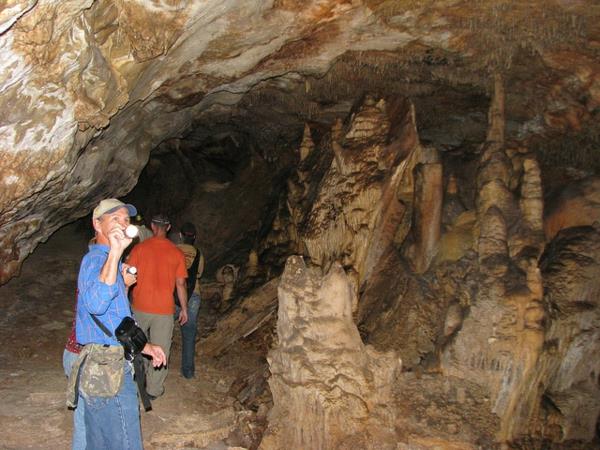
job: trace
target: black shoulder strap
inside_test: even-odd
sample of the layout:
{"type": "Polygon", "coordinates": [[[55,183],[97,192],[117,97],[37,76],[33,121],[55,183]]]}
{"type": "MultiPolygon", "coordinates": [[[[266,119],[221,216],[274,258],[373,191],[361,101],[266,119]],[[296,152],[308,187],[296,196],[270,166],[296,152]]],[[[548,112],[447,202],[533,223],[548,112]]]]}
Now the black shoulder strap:
{"type": "Polygon", "coordinates": [[[105,325],[101,323],[97,317],[90,313],[89,313],[91,317],[98,326],[107,336],[112,337],[113,337],[113,334],[109,331],[105,325]]]}
{"type": "MultiPolygon", "coordinates": [[[[196,251],[196,254],[192,264],[188,270],[188,287],[192,292],[196,284],[196,277],[198,272],[200,256],[201,254],[200,250],[194,247],[196,251]]],[[[188,292],[188,295],[192,293],[188,292]]]]}
{"type": "Polygon", "coordinates": [[[146,382],[144,362],[143,358],[141,353],[135,356],[133,362],[134,369],[135,379],[144,409],[147,412],[151,411],[152,409],[151,401],[148,393],[147,393],[145,384],[146,382]]]}

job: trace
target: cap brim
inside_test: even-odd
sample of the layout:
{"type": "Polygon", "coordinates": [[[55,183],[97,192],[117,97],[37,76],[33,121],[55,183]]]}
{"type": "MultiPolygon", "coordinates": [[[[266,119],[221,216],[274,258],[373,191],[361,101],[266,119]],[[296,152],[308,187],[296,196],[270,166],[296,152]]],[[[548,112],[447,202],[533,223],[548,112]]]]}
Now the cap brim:
{"type": "Polygon", "coordinates": [[[124,205],[119,205],[103,213],[103,214],[107,214],[112,213],[124,207],[128,210],[128,213],[130,217],[137,215],[137,210],[134,205],[128,204],[122,204],[124,205]]]}

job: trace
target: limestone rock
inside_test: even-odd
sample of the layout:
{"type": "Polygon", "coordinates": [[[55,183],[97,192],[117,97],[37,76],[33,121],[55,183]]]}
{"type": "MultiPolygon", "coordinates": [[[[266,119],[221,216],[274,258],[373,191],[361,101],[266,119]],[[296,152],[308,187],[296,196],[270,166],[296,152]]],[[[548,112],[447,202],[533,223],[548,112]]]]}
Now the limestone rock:
{"type": "Polygon", "coordinates": [[[441,234],[441,219],[443,198],[442,187],[442,164],[420,164],[416,167],[414,203],[412,229],[415,237],[414,246],[411,250],[411,258],[417,273],[422,273],[427,270],[438,249],[438,244],[441,234]]]}
{"type": "Polygon", "coordinates": [[[448,302],[456,297],[454,292],[447,297],[439,296],[433,299],[428,296],[429,292],[423,280],[411,270],[410,265],[396,249],[390,249],[380,260],[365,287],[360,299],[357,321],[360,330],[365,340],[379,350],[393,350],[399,354],[405,370],[417,370],[427,355],[434,353],[438,330],[440,326],[439,320],[443,315],[448,302]]]}
{"type": "Polygon", "coordinates": [[[198,414],[190,415],[179,421],[174,421],[173,427],[166,433],[155,433],[152,438],[151,444],[159,448],[169,448],[176,449],[193,447],[197,448],[201,448],[221,442],[224,439],[233,431],[236,424],[236,412],[230,407],[206,416],[198,414]]]}
{"type": "MultiPolygon", "coordinates": [[[[541,191],[547,184],[560,185],[560,170],[570,165],[587,176],[598,171],[597,144],[600,89],[598,9],[585,1],[475,2],[448,0],[429,2],[310,0],[243,1],[7,0],[0,7],[0,283],[16,275],[23,259],[60,226],[87,215],[101,198],[129,194],[143,172],[152,188],[138,196],[154,208],[166,207],[203,226],[207,265],[247,264],[239,282],[246,291],[278,274],[289,254],[303,254],[328,274],[324,279],[292,259],[281,286],[280,344],[271,355],[276,403],[264,448],[372,447],[492,447],[532,437],[557,443],[565,439],[591,440],[598,414],[596,225],[599,220],[598,180],[590,176],[558,194],[541,191]],[[406,402],[406,422],[392,410],[390,383],[399,365],[396,358],[363,345],[352,319],[356,315],[364,338],[381,350],[395,350],[406,360],[402,386],[414,374],[412,394],[424,391],[441,399],[415,412],[422,404],[406,402]],[[461,173],[461,196],[442,200],[441,186],[452,158],[461,173]],[[549,245],[541,272],[537,259],[543,247],[541,212],[549,245]],[[476,178],[459,166],[476,160],[479,165],[476,178]],[[475,418],[478,424],[462,434],[467,418],[475,418]],[[395,444],[392,429],[398,429],[407,438],[395,444]],[[306,434],[299,433],[297,423],[306,423],[306,434]],[[562,139],[565,148],[547,148],[562,139]],[[233,261],[224,252],[241,254],[233,261]]],[[[207,341],[206,351],[216,353],[275,319],[277,278],[247,295],[207,341]]],[[[157,446],[208,445],[230,432],[231,411],[219,418],[192,418],[176,431],[180,437],[157,436],[157,446]]]]}
{"type": "Polygon", "coordinates": [[[539,233],[542,229],[543,199],[540,171],[539,166],[536,160],[532,158],[527,158],[523,164],[524,170],[523,179],[521,185],[521,194],[520,205],[524,221],[527,227],[533,232],[539,233]]]}
{"type": "Polygon", "coordinates": [[[458,195],[458,189],[456,177],[451,174],[448,180],[444,196],[442,210],[442,227],[449,227],[456,219],[462,213],[467,209],[458,195]]]}
{"type": "Polygon", "coordinates": [[[317,272],[306,267],[301,257],[290,257],[279,287],[278,345],[269,353],[268,359],[272,376],[269,382],[273,396],[274,407],[269,416],[269,430],[260,448],[320,449],[345,448],[344,443],[360,442],[361,448],[394,448],[393,434],[394,414],[389,402],[393,382],[401,363],[393,352],[380,353],[362,343],[357,329],[352,320],[352,298],[354,294],[351,284],[340,265],[334,265],[328,274],[322,278],[317,272]]]}
{"type": "Polygon", "coordinates": [[[480,234],[478,228],[477,217],[473,211],[467,211],[458,216],[453,224],[443,234],[440,240],[438,251],[436,255],[436,262],[440,263],[444,261],[456,261],[463,257],[468,251],[474,248],[475,240],[475,236],[480,234]]]}
{"type": "Polygon", "coordinates": [[[489,269],[495,276],[500,276],[506,273],[508,269],[508,261],[507,226],[504,217],[499,209],[495,207],[491,207],[484,214],[480,216],[480,233],[478,243],[478,250],[480,266],[483,272],[489,269]]]}
{"type": "Polygon", "coordinates": [[[255,331],[268,321],[276,313],[277,303],[277,287],[279,282],[279,278],[275,278],[264,285],[252,292],[244,298],[240,300],[241,307],[236,309],[218,323],[215,331],[202,343],[201,352],[209,356],[217,356],[238,340],[249,335],[255,331]]]}
{"type": "MultiPolygon", "coordinates": [[[[367,97],[364,102],[351,117],[348,129],[340,144],[333,139],[342,132],[332,130],[330,144],[335,156],[320,185],[300,237],[304,241],[309,257],[325,270],[335,261],[339,261],[346,267],[352,267],[359,277],[359,285],[366,280],[380,258],[395,239],[399,223],[407,209],[398,199],[399,192],[407,192],[411,197],[414,190],[413,168],[420,162],[437,161],[437,157],[428,155],[432,152],[421,147],[416,138],[416,127],[413,107],[409,103],[397,112],[403,119],[396,117],[394,123],[399,128],[391,129],[385,102],[367,97]],[[387,137],[394,140],[386,146],[387,137]],[[412,148],[406,148],[406,142],[411,142],[412,148]],[[403,147],[407,152],[398,153],[403,147]]],[[[424,253],[433,253],[430,249],[424,253]]]]}

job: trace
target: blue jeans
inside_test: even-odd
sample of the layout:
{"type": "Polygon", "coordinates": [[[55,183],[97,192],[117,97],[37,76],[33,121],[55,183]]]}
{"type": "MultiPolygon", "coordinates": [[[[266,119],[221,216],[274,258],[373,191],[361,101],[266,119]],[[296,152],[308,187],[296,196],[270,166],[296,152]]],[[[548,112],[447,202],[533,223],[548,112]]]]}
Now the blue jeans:
{"type": "Polygon", "coordinates": [[[137,389],[133,379],[133,369],[130,362],[124,361],[124,379],[120,390],[115,397],[90,397],[84,398],[86,411],[85,420],[88,450],[105,450],[109,449],[130,450],[143,450],[138,402],[137,389]]]}
{"type": "MultiPolygon", "coordinates": [[[[74,411],[72,445],[72,450],[86,450],[86,433],[84,416],[85,418],[85,403],[82,398],[78,403],[77,407],[74,411]]],[[[63,353],[63,366],[67,379],[71,372],[72,365],[77,359],[79,355],[70,351],[65,349],[63,353]]]]}
{"type": "MultiPolygon", "coordinates": [[[[198,314],[201,300],[199,295],[197,293],[193,293],[188,300],[187,306],[188,316],[188,321],[181,327],[182,343],[181,374],[186,378],[193,378],[195,371],[195,346],[197,331],[198,314]]],[[[181,310],[180,306],[176,306],[175,319],[177,319],[181,310]]]]}

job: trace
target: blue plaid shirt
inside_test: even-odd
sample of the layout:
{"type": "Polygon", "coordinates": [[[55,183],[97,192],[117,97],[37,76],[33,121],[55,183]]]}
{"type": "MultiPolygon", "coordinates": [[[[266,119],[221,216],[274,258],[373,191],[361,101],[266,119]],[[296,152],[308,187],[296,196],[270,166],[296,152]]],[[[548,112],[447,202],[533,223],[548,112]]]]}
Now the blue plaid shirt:
{"type": "Polygon", "coordinates": [[[76,331],[77,342],[83,345],[91,343],[114,345],[120,345],[114,336],[114,331],[124,317],[132,315],[123,278],[121,272],[121,263],[119,263],[119,271],[116,282],[110,286],[98,280],[102,268],[108,256],[109,249],[107,245],[94,244],[89,246],[89,252],[84,256],[80,268],[78,280],[78,289],[76,331]],[[113,335],[112,337],[107,336],[91,317],[90,313],[94,315],[113,335]]]}

